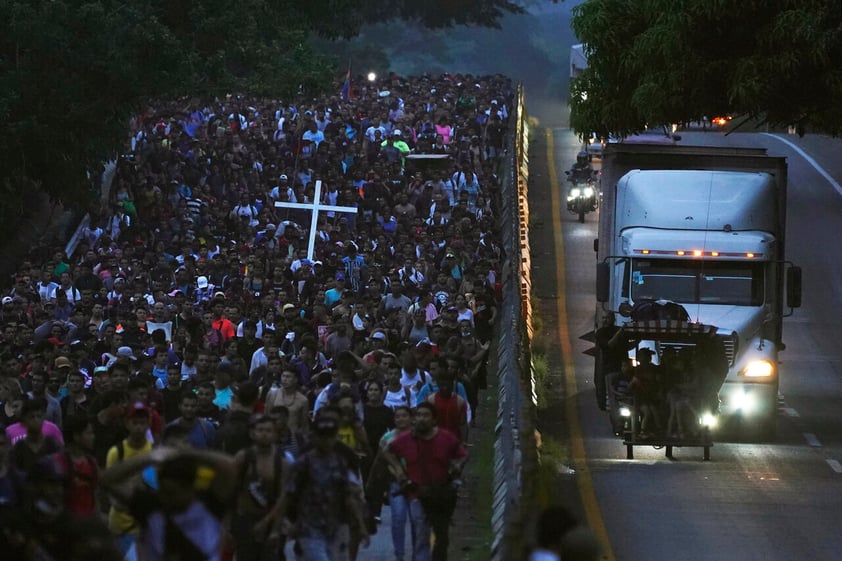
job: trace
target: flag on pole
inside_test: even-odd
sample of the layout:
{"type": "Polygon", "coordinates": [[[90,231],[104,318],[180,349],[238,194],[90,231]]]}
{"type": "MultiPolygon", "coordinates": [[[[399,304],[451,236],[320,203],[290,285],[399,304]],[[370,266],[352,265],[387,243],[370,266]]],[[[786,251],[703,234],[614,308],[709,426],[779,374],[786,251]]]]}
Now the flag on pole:
{"type": "Polygon", "coordinates": [[[351,70],[350,63],[348,69],[342,88],[341,87],[340,96],[343,100],[348,101],[352,98],[351,70]]]}

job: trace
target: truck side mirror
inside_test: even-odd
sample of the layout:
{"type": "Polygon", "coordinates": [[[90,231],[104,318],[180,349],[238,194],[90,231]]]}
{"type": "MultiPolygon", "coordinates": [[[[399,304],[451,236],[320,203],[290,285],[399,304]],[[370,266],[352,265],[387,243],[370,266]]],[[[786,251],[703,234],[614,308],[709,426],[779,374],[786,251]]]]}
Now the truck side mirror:
{"type": "Polygon", "coordinates": [[[597,263],[596,280],[596,300],[603,303],[609,301],[610,277],[610,268],[609,263],[605,262],[597,263]]]}
{"type": "Polygon", "coordinates": [[[598,252],[599,244],[599,239],[597,238],[596,237],[593,241],[593,248],[594,252],[598,252]]]}
{"type": "Polygon", "coordinates": [[[786,298],[787,306],[791,308],[797,308],[801,306],[802,280],[802,268],[795,266],[793,266],[787,269],[786,280],[786,298]]]}

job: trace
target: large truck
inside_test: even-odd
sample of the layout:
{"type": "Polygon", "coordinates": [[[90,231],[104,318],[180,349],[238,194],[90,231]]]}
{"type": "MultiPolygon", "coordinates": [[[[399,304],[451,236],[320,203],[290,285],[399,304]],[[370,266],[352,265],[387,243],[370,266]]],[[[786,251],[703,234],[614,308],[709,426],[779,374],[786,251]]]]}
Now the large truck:
{"type": "MultiPolygon", "coordinates": [[[[776,432],[778,401],[778,353],[785,348],[782,339],[784,308],[800,307],[801,270],[785,258],[787,164],[785,158],[768,156],[765,149],[681,146],[674,144],[617,143],[606,146],[601,177],[602,200],[598,236],[593,245],[597,254],[595,385],[599,407],[606,407],[606,377],[615,367],[604,343],[629,320],[629,311],[637,302],[662,300],[679,304],[687,310],[691,321],[716,327],[716,335],[724,346],[730,370],[719,392],[719,420],[737,420],[739,430],[750,429],[770,438],[776,432]]],[[[664,350],[652,345],[656,357],[664,350]]]]}

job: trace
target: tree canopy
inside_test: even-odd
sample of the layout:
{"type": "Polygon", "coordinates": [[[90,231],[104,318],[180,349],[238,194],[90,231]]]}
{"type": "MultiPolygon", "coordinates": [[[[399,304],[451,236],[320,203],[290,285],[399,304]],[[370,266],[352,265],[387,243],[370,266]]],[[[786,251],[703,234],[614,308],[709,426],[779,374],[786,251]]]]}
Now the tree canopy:
{"type": "Polygon", "coordinates": [[[775,125],[795,125],[799,131],[818,130],[838,135],[842,129],[842,56],[842,9],[836,0],[590,0],[574,8],[573,29],[584,45],[589,67],[570,83],[571,125],[580,134],[624,135],[640,131],[649,125],[683,122],[725,114],[741,115],[775,125]]]}
{"type": "Polygon", "coordinates": [[[0,0],[0,115],[6,130],[0,141],[0,196],[4,201],[0,214],[0,229],[23,208],[21,193],[33,188],[41,189],[57,200],[81,205],[88,188],[86,173],[90,166],[114,154],[125,144],[128,120],[152,99],[209,98],[234,92],[283,98],[301,91],[324,91],[336,77],[336,60],[314,52],[306,40],[312,34],[328,37],[353,37],[364,23],[404,19],[435,28],[462,25],[495,26],[504,14],[522,11],[508,0],[438,0],[423,2],[382,0],[241,0],[233,4],[223,0],[41,0],[28,1],[0,0]]]}

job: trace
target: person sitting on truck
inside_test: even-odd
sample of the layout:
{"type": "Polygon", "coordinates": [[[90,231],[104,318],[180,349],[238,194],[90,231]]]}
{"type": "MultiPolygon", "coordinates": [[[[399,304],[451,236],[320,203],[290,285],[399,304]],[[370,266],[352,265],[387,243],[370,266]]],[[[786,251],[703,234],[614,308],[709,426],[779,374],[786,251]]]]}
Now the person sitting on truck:
{"type": "Polygon", "coordinates": [[[666,395],[666,399],[669,410],[669,416],[667,426],[667,434],[672,438],[684,439],[688,435],[686,422],[699,418],[698,409],[702,393],[699,381],[698,371],[687,362],[683,353],[675,353],[669,357],[669,361],[662,361],[662,367],[668,370],[667,377],[672,381],[666,395]]]}
{"type": "Polygon", "coordinates": [[[637,401],[638,410],[641,416],[641,424],[640,437],[646,438],[660,431],[662,426],[659,408],[661,403],[658,381],[657,367],[652,362],[653,350],[646,348],[637,350],[636,356],[638,363],[634,368],[629,388],[637,401]]]}
{"type": "Polygon", "coordinates": [[[587,182],[591,180],[593,175],[593,169],[589,162],[588,154],[583,150],[577,154],[576,161],[572,166],[568,174],[568,180],[573,183],[582,182],[587,182]]]}

